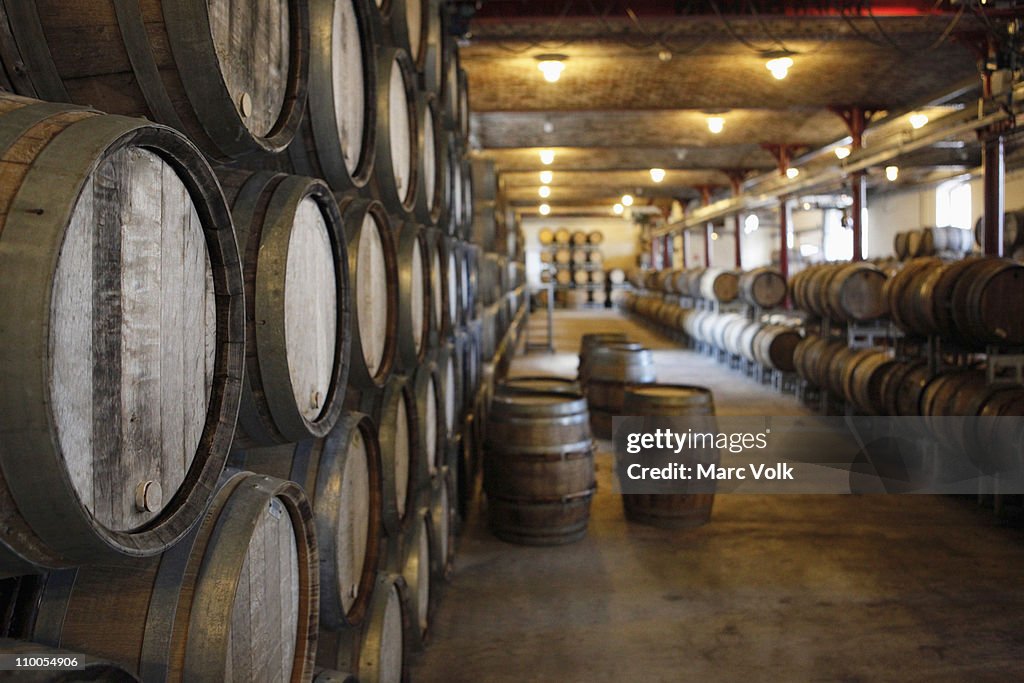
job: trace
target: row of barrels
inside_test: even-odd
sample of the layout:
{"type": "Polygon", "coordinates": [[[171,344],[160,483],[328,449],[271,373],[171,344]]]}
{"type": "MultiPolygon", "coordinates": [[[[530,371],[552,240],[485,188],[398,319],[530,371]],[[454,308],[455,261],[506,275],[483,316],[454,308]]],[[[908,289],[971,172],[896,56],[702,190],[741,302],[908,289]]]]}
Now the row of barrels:
{"type": "Polygon", "coordinates": [[[767,309],[778,307],[786,300],[787,284],[780,271],[772,267],[763,267],[741,272],[722,268],[708,268],[700,267],[683,270],[668,270],[639,272],[634,275],[634,285],[640,289],[724,303],[729,303],[739,300],[752,306],[767,309]]]}
{"type": "Polygon", "coordinates": [[[605,271],[598,268],[581,268],[572,270],[566,269],[560,269],[553,272],[549,269],[542,270],[540,274],[540,279],[541,283],[555,282],[560,285],[566,286],[571,284],[582,285],[599,285],[604,283],[609,275],[605,271]]]}
{"type": "Polygon", "coordinates": [[[602,244],[604,240],[604,236],[602,232],[596,230],[588,232],[580,230],[571,231],[566,228],[560,228],[555,230],[548,228],[542,228],[538,234],[538,240],[542,246],[555,245],[573,245],[580,247],[586,245],[590,245],[594,246],[602,244]]]}
{"type": "Polygon", "coordinates": [[[810,266],[790,277],[790,291],[793,305],[797,308],[822,318],[826,317],[837,323],[864,322],[887,317],[889,312],[887,300],[883,293],[890,274],[872,262],[852,262],[829,263],[810,266]]]}
{"type": "Polygon", "coordinates": [[[899,260],[940,254],[959,258],[972,250],[972,236],[971,231],[951,226],[942,226],[938,227],[927,227],[899,232],[894,237],[894,253],[899,260]]]}
{"type": "MultiPolygon", "coordinates": [[[[1003,220],[1003,255],[1019,261],[1024,260],[1024,211],[1018,210],[1004,213],[1003,220]]],[[[984,246],[984,215],[977,219],[973,230],[974,240],[980,249],[984,246]]]]}
{"type": "Polygon", "coordinates": [[[603,260],[603,252],[597,248],[591,248],[562,246],[554,249],[545,249],[540,252],[540,259],[542,263],[555,264],[560,267],[567,267],[571,265],[578,267],[585,267],[589,264],[601,264],[603,260]]]}
{"type": "Polygon", "coordinates": [[[142,117],[181,130],[212,160],[323,178],[335,192],[372,190],[394,213],[467,231],[471,220],[471,175],[463,156],[468,129],[468,93],[455,39],[447,34],[445,9],[438,0],[393,0],[381,6],[366,0],[320,0],[310,3],[273,0],[256,5],[223,3],[181,8],[166,0],[150,3],[105,1],[82,6],[48,0],[32,0],[2,10],[4,31],[0,31],[0,87],[27,97],[92,106],[109,113],[142,117]]]}

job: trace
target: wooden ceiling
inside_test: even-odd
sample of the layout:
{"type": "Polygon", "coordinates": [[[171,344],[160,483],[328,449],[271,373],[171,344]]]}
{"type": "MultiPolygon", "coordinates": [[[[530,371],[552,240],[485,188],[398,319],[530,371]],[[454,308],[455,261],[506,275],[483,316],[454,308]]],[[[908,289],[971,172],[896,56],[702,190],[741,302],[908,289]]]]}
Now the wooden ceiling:
{"type": "MultiPolygon", "coordinates": [[[[556,214],[560,203],[576,212],[608,213],[616,199],[628,191],[645,203],[660,198],[695,199],[700,185],[714,185],[720,195],[728,192],[730,171],[743,168],[749,174],[774,170],[777,162],[762,145],[783,143],[815,149],[846,137],[846,125],[830,108],[856,105],[900,115],[978,78],[978,64],[970,42],[990,19],[966,7],[940,2],[679,2],[588,0],[485,0],[472,20],[460,54],[469,79],[473,144],[477,158],[493,159],[513,201],[525,215],[537,210],[541,169],[555,172],[549,202],[556,214]],[[560,53],[567,57],[560,81],[547,83],[537,67],[537,54],[560,53]],[[785,80],[776,80],[764,65],[769,57],[785,52],[794,62],[785,80]],[[724,132],[712,135],[705,120],[712,114],[725,118],[724,132]],[[648,171],[652,166],[668,170],[665,180],[655,184],[648,171]],[[541,164],[539,150],[555,150],[552,166],[541,164]]],[[[920,155],[921,164],[950,163],[950,154],[920,155]]],[[[968,164],[966,153],[951,159],[968,164]]]]}

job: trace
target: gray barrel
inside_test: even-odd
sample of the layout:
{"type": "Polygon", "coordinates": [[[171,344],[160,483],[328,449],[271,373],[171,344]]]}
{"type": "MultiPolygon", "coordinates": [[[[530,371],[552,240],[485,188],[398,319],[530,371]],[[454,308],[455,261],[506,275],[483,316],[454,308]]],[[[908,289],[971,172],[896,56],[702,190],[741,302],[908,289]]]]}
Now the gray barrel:
{"type": "Polygon", "coordinates": [[[417,415],[419,423],[419,442],[421,446],[421,461],[418,466],[417,481],[424,485],[436,474],[438,467],[443,465],[445,455],[446,433],[443,380],[435,362],[426,362],[417,369],[413,377],[413,388],[416,401],[417,415]]]}
{"type": "Polygon", "coordinates": [[[0,529],[0,575],[16,575],[51,568],[160,553],[178,541],[202,517],[227,456],[239,403],[244,363],[244,314],[241,272],[230,215],[213,173],[196,148],[178,133],[146,122],[0,94],[0,162],[17,172],[5,181],[7,208],[0,217],[0,364],[4,369],[0,395],[0,429],[5,447],[0,451],[0,510],[6,521],[0,529]]]}
{"type": "MultiPolygon", "coordinates": [[[[628,387],[625,394],[625,410],[630,416],[706,418],[700,419],[701,431],[714,432],[716,427],[714,420],[715,411],[712,392],[705,387],[681,385],[649,384],[651,385],[628,387]]],[[[624,494],[622,498],[626,516],[629,520],[654,526],[673,528],[701,525],[710,521],[715,493],[689,493],[624,494]]],[[[712,448],[705,451],[691,450],[686,455],[687,462],[718,462],[717,454],[712,448]]],[[[672,423],[665,423],[664,427],[670,427],[672,423]]]]}
{"type": "Polygon", "coordinates": [[[454,476],[454,471],[446,465],[438,467],[431,480],[431,486],[426,492],[431,528],[431,570],[435,580],[445,580],[450,577],[455,556],[455,532],[457,527],[456,514],[456,498],[454,476]]]}
{"type": "Polygon", "coordinates": [[[419,185],[416,193],[415,212],[416,218],[425,224],[436,225],[441,221],[447,207],[448,196],[446,147],[440,121],[436,99],[418,92],[416,107],[419,118],[417,145],[417,161],[419,166],[417,174],[419,185]]]}
{"type": "Polygon", "coordinates": [[[48,574],[32,607],[34,612],[28,637],[39,642],[82,651],[123,664],[143,681],[240,680],[307,680],[312,677],[317,639],[319,577],[317,543],[310,505],[298,484],[248,472],[226,473],[203,522],[164,555],[135,565],[129,570],[122,566],[87,567],[48,574]]]}
{"type": "Polygon", "coordinates": [[[289,153],[294,169],[299,173],[324,179],[337,192],[363,188],[370,180],[374,165],[376,141],[377,93],[376,57],[380,28],[371,0],[310,0],[309,5],[312,33],[309,80],[310,84],[307,109],[289,153]]]}
{"type": "Polygon", "coordinates": [[[116,114],[143,116],[181,130],[213,159],[240,159],[254,153],[281,152],[293,139],[307,100],[310,44],[308,5],[287,0],[245,3],[218,0],[193,6],[165,0],[146,2],[131,0],[72,5],[62,0],[24,0],[2,11],[2,23],[10,29],[0,34],[0,57],[17,93],[58,102],[76,102],[116,114]],[[241,24],[251,28],[247,31],[232,30],[241,24]],[[258,36],[260,50],[251,49],[258,36]]]}
{"type": "Polygon", "coordinates": [[[416,108],[416,82],[414,69],[406,51],[389,48],[381,48],[378,53],[377,119],[375,177],[379,197],[389,211],[395,214],[408,215],[414,210],[417,192],[419,123],[416,108]]]}
{"type": "Polygon", "coordinates": [[[220,179],[230,203],[243,265],[247,312],[247,334],[252,343],[247,354],[247,368],[235,445],[262,445],[291,442],[325,435],[338,419],[344,402],[350,356],[348,259],[339,209],[328,187],[320,180],[266,172],[254,173],[222,171],[220,179]]]}
{"type": "Polygon", "coordinates": [[[345,198],[341,200],[342,218],[347,244],[355,325],[351,326],[352,340],[350,382],[359,388],[374,389],[384,385],[393,368],[397,350],[398,308],[398,274],[396,250],[393,231],[387,214],[379,202],[362,199],[345,198]]]}
{"type": "Polygon", "coordinates": [[[596,347],[590,357],[586,385],[586,394],[590,409],[591,426],[595,435],[600,438],[612,438],[612,418],[616,415],[623,415],[625,389],[627,385],[652,383],[656,380],[651,351],[637,343],[619,342],[596,347]]]}
{"type": "Polygon", "coordinates": [[[586,401],[579,394],[503,392],[495,393],[488,418],[484,456],[484,488],[488,496],[489,527],[498,537],[508,541],[534,545],[553,545],[573,542],[585,537],[588,522],[590,501],[594,488],[593,444],[590,432],[586,401]]]}
{"type": "Polygon", "coordinates": [[[380,407],[377,414],[378,434],[382,460],[383,482],[383,519],[385,530],[392,535],[398,534],[410,524],[415,512],[416,493],[422,484],[417,478],[420,471],[421,441],[420,421],[418,417],[416,398],[412,381],[396,375],[391,378],[383,393],[380,407]]]}
{"type": "Polygon", "coordinates": [[[579,355],[578,376],[578,380],[582,385],[586,384],[588,365],[590,356],[594,348],[605,343],[616,342],[624,342],[628,341],[626,333],[589,333],[582,336],[579,355]]]}
{"type": "Polygon", "coordinates": [[[413,645],[421,648],[427,642],[436,599],[433,589],[433,579],[431,554],[433,529],[429,508],[424,507],[417,510],[403,539],[403,558],[401,566],[401,572],[408,589],[411,631],[414,636],[413,645]]]}
{"type": "Polygon", "coordinates": [[[426,233],[415,223],[407,222],[401,226],[398,238],[398,322],[397,341],[399,366],[405,370],[414,369],[423,359],[429,343],[431,300],[434,294],[431,290],[429,262],[430,255],[426,233]]]}
{"type": "Polygon", "coordinates": [[[795,329],[779,325],[767,325],[760,329],[753,338],[751,344],[755,360],[766,367],[786,372],[795,372],[794,353],[797,345],[802,338],[799,332],[795,329]]]}

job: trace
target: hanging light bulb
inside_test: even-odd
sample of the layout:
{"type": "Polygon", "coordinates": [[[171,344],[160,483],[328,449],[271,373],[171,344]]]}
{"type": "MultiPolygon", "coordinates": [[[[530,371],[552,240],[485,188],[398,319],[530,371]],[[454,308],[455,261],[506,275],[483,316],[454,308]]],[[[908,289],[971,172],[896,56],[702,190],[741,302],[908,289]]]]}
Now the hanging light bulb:
{"type": "Polygon", "coordinates": [[[553,180],[553,175],[552,171],[545,170],[540,172],[540,182],[545,185],[550,185],[553,180]]]}
{"type": "Polygon", "coordinates": [[[707,116],[706,121],[707,125],[711,133],[718,134],[723,131],[725,121],[723,117],[719,116],[707,116]]]}
{"type": "Polygon", "coordinates": [[[551,187],[544,185],[539,188],[539,196],[542,198],[546,198],[550,197],[551,193],[551,187]]]}
{"type": "Polygon", "coordinates": [[[617,215],[622,215],[624,212],[624,207],[621,203],[617,203],[613,205],[613,212],[617,215]]]}
{"type": "Polygon", "coordinates": [[[890,182],[894,182],[898,179],[899,169],[897,166],[887,166],[885,169],[885,173],[886,177],[890,182]]]}
{"type": "Polygon", "coordinates": [[[785,79],[788,74],[788,70],[793,66],[793,60],[789,57],[779,57],[767,61],[765,65],[768,70],[772,73],[773,77],[779,80],[785,79]]]}
{"type": "Polygon", "coordinates": [[[655,183],[661,183],[664,179],[666,175],[666,170],[659,168],[651,168],[649,172],[652,179],[655,183]]]}
{"type": "Polygon", "coordinates": [[[719,238],[719,236],[717,232],[712,232],[711,237],[711,238],[713,241],[717,241],[719,238]]]}
{"type": "Polygon", "coordinates": [[[550,215],[551,208],[548,204],[544,203],[539,206],[539,213],[544,216],[550,215]]]}
{"type": "Polygon", "coordinates": [[[926,125],[929,121],[928,116],[922,113],[916,113],[909,116],[909,121],[913,129],[919,129],[926,125]]]}
{"type": "Polygon", "coordinates": [[[849,157],[851,153],[851,149],[848,147],[837,147],[834,151],[837,158],[841,160],[849,157]]]}
{"type": "Polygon", "coordinates": [[[621,199],[621,203],[624,207],[628,207],[632,206],[634,202],[634,198],[629,194],[624,194],[621,199]]]}
{"type": "Polygon", "coordinates": [[[541,163],[545,165],[551,165],[555,158],[555,154],[554,150],[548,149],[540,150],[539,155],[541,163]]]}
{"type": "Polygon", "coordinates": [[[786,170],[786,176],[791,179],[795,179],[799,174],[799,168],[791,167],[786,170]]]}
{"type": "Polygon", "coordinates": [[[538,63],[538,68],[542,73],[545,80],[550,83],[557,82],[565,68],[564,63],[568,56],[560,54],[545,54],[536,56],[538,63]]]}

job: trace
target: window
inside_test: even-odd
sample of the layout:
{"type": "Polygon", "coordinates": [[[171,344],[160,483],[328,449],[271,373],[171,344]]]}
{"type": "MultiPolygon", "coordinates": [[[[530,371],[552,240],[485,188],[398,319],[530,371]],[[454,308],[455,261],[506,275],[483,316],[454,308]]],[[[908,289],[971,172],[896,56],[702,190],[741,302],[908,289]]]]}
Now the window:
{"type": "Polygon", "coordinates": [[[936,190],[936,226],[952,226],[964,229],[972,228],[971,218],[972,214],[972,206],[971,189],[969,183],[959,180],[955,180],[940,184],[936,190]]]}

